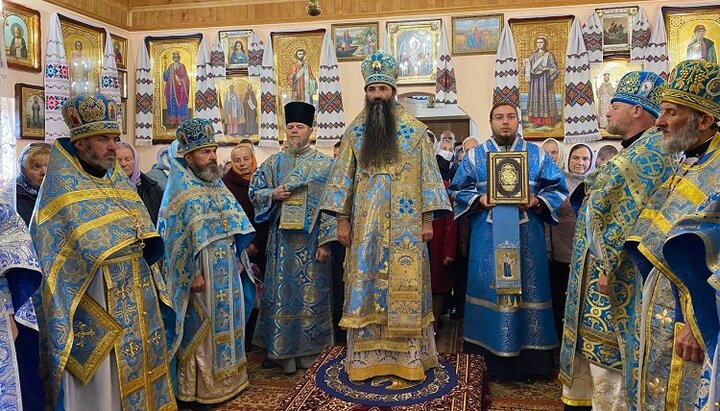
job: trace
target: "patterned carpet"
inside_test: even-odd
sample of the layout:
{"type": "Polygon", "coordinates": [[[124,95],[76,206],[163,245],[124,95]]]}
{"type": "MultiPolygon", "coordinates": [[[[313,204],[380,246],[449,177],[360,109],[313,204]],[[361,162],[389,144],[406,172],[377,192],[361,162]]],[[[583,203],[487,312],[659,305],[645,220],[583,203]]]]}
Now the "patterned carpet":
{"type": "MultiPolygon", "coordinates": [[[[248,354],[248,372],[250,379],[250,386],[234,399],[213,410],[220,411],[277,411],[283,400],[293,389],[302,376],[301,371],[289,376],[284,375],[278,368],[267,370],[261,368],[260,364],[265,356],[261,350],[254,350],[248,354]]],[[[562,411],[563,406],[559,399],[561,395],[561,387],[559,381],[553,381],[541,381],[530,384],[519,383],[505,384],[490,383],[489,404],[488,411],[562,411]]],[[[438,334],[438,339],[437,343],[439,352],[453,353],[461,351],[462,345],[460,328],[455,322],[444,317],[443,321],[444,327],[438,334]]]]}

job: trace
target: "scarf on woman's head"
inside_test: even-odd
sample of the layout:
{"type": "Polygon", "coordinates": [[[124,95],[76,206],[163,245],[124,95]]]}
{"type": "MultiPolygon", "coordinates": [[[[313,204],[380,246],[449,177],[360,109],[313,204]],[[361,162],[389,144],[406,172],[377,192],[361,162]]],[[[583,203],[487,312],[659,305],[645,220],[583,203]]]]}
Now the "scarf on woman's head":
{"type": "Polygon", "coordinates": [[[140,166],[140,159],[139,154],[133,145],[125,142],[122,142],[118,145],[122,147],[128,148],[132,151],[134,160],[134,168],[132,173],[129,177],[130,181],[136,186],[140,184],[140,177],[141,173],[140,166]]]}
{"type": "Polygon", "coordinates": [[[565,160],[565,167],[564,171],[567,171],[568,173],[575,174],[570,168],[569,162],[571,154],[577,146],[584,146],[589,150],[590,154],[590,165],[586,172],[579,175],[585,176],[589,175],[595,168],[595,162],[597,154],[588,144],[582,143],[577,143],[571,146],[566,159],[565,160]]]}
{"type": "Polygon", "coordinates": [[[30,149],[34,146],[32,143],[25,146],[21,152],[18,159],[19,167],[19,172],[16,178],[16,184],[22,188],[30,195],[36,197],[38,194],[39,187],[34,186],[29,179],[25,174],[25,165],[28,159],[30,149]]]}
{"type": "Polygon", "coordinates": [[[248,152],[252,158],[252,162],[250,168],[250,172],[246,175],[242,175],[233,162],[231,161],[232,166],[231,167],[232,171],[237,175],[244,181],[249,181],[253,174],[257,168],[257,162],[256,158],[252,149],[245,145],[239,145],[233,149],[231,153],[231,159],[232,157],[232,152],[239,150],[244,150],[248,152]]]}
{"type": "Polygon", "coordinates": [[[541,148],[548,142],[553,142],[557,145],[558,149],[558,156],[556,161],[555,162],[558,167],[561,171],[565,169],[565,152],[562,143],[557,140],[553,138],[548,138],[542,142],[541,147],[541,148]]]}

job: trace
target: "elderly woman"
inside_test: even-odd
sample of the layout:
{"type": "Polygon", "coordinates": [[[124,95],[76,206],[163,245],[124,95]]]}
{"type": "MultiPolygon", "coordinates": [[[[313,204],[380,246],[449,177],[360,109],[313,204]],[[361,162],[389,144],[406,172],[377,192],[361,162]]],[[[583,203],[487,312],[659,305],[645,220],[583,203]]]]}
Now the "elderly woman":
{"type": "MultiPolygon", "coordinates": [[[[555,226],[548,226],[550,265],[550,281],[553,309],[558,336],[562,339],[562,319],[564,315],[567,286],[573,245],[573,241],[577,216],[571,206],[569,195],[557,210],[559,224],[555,226]]],[[[564,173],[569,192],[571,194],[594,168],[595,162],[594,153],[590,146],[580,143],[572,146],[567,157],[567,168],[564,173]]]]}
{"type": "Polygon", "coordinates": [[[154,224],[157,224],[159,210],[163,195],[163,190],[156,182],[145,175],[140,170],[140,159],[138,154],[133,146],[125,142],[119,142],[117,146],[116,157],[120,167],[134,185],[141,199],[147,208],[152,220],[154,224]]]}
{"type": "Polygon", "coordinates": [[[251,261],[257,265],[263,274],[266,261],[265,254],[268,232],[268,228],[267,224],[259,224],[255,222],[255,210],[249,198],[248,193],[250,179],[257,168],[257,162],[252,149],[245,144],[241,143],[232,150],[231,155],[231,168],[222,178],[222,180],[238,201],[253,225],[256,231],[256,235],[249,245],[246,250],[251,261]]]}
{"type": "Polygon", "coordinates": [[[549,138],[544,140],[541,147],[553,160],[556,164],[560,170],[564,170],[565,160],[564,150],[563,146],[560,142],[553,138],[549,138]]]}
{"type": "Polygon", "coordinates": [[[18,213],[24,221],[26,225],[29,225],[32,214],[38,194],[38,190],[43,180],[47,170],[50,152],[50,145],[45,143],[31,143],[23,148],[19,157],[19,173],[16,178],[16,206],[18,213]]]}

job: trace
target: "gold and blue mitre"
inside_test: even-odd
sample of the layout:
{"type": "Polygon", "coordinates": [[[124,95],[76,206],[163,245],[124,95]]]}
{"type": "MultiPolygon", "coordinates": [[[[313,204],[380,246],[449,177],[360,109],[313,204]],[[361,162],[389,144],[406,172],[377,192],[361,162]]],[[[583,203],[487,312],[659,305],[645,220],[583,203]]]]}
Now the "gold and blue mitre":
{"type": "Polygon", "coordinates": [[[91,94],[81,94],[70,97],[62,107],[62,114],[65,122],[68,126],[70,130],[70,141],[73,142],[85,138],[104,134],[116,135],[120,135],[120,125],[118,121],[118,107],[114,100],[104,94],[98,93],[91,94]]]}
{"type": "Polygon", "coordinates": [[[668,87],[663,94],[662,101],[674,103],[692,108],[720,119],[720,66],[703,60],[686,60],[679,63],[673,70],[668,81],[668,87]]]}
{"type": "Polygon", "coordinates": [[[633,105],[639,105],[645,110],[657,118],[660,112],[660,104],[663,93],[667,86],[663,78],[653,72],[641,71],[634,71],[626,74],[622,77],[617,86],[615,94],[611,99],[611,103],[618,101],[633,105]]]}
{"type": "Polygon", "coordinates": [[[365,87],[373,83],[384,83],[389,85],[394,89],[396,89],[398,74],[398,67],[397,60],[392,56],[381,51],[378,51],[366,57],[361,66],[361,70],[365,83],[365,87]]]}
{"type": "Polygon", "coordinates": [[[198,118],[191,118],[183,121],[176,130],[176,138],[179,144],[179,153],[186,154],[204,147],[217,147],[218,145],[215,140],[213,127],[209,120],[198,118]]]}

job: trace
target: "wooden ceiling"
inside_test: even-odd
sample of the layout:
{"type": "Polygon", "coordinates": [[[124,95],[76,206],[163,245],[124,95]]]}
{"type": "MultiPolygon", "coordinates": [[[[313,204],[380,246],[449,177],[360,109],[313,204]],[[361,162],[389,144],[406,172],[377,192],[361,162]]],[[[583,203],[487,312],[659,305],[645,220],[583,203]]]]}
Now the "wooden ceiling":
{"type": "MultiPolygon", "coordinates": [[[[306,0],[102,0],[45,0],[50,3],[67,8],[87,16],[129,31],[144,31],[164,29],[176,29],[230,26],[247,26],[293,22],[314,22],[339,20],[399,17],[453,13],[472,13],[524,8],[533,8],[538,6],[537,0],[319,0],[323,10],[320,16],[310,18],[305,11],[306,0]]],[[[588,0],[546,0],[542,2],[543,7],[584,5],[588,4],[588,0]]]]}

